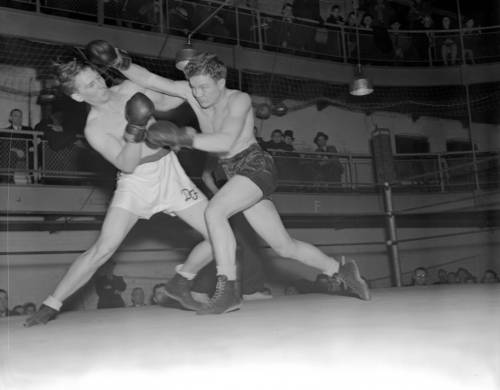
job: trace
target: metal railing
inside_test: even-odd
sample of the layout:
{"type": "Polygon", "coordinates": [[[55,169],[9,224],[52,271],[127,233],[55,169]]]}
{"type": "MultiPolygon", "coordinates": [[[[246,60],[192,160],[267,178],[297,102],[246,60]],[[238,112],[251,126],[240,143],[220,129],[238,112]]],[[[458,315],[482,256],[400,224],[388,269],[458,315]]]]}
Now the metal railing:
{"type": "MultiPolygon", "coordinates": [[[[297,55],[321,58],[344,62],[356,62],[356,44],[355,35],[357,27],[330,24],[306,19],[295,18],[291,21],[284,20],[282,16],[238,5],[225,7],[201,29],[192,38],[217,41],[223,43],[258,48],[263,50],[278,51],[297,55]]],[[[11,7],[50,15],[127,28],[185,36],[206,18],[220,3],[214,1],[209,4],[196,1],[150,0],[138,2],[128,1],[118,6],[119,2],[99,0],[82,1],[74,0],[18,0],[7,3],[11,7]]],[[[388,65],[443,65],[441,46],[446,42],[457,46],[456,63],[460,63],[462,58],[460,39],[460,33],[463,37],[466,61],[476,63],[496,61],[500,59],[500,26],[467,29],[429,30],[379,30],[376,38],[373,30],[360,27],[360,54],[363,62],[388,65]]]]}
{"type": "MultiPolygon", "coordinates": [[[[25,131],[0,130],[0,182],[17,184],[39,183],[56,184],[85,184],[103,181],[114,180],[116,170],[103,158],[86,144],[82,138],[64,148],[52,149],[40,131],[25,131]]],[[[476,160],[472,156],[472,152],[450,152],[452,153],[394,154],[395,181],[391,183],[394,190],[431,191],[443,191],[499,188],[500,152],[476,152],[476,160]]],[[[367,154],[298,152],[271,150],[278,170],[280,191],[322,192],[374,190],[384,183],[377,183],[372,156],[367,154]]],[[[203,168],[203,161],[193,153],[200,153],[184,149],[179,152],[179,157],[188,174],[198,180],[203,168]]]]}

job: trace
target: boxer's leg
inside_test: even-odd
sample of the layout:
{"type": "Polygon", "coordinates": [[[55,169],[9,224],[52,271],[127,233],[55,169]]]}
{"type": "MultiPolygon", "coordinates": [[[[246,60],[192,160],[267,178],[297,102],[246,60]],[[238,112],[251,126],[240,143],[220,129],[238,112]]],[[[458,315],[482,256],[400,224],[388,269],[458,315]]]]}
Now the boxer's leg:
{"type": "MultiPolygon", "coordinates": [[[[52,318],[46,319],[41,312],[44,306],[52,308],[56,315],[64,300],[74,293],[88,281],[99,267],[107,261],[114,253],[123,241],[126,236],[137,221],[139,217],[124,209],[116,207],[111,207],[108,211],[103,224],[101,231],[97,240],[92,246],[75,260],[59,283],[54,292],[44,303],[38,312],[34,314],[26,320],[25,325],[30,326],[46,322],[52,318]]],[[[44,308],[44,313],[48,310],[44,308]]]]}
{"type": "Polygon", "coordinates": [[[178,301],[184,308],[191,310],[197,310],[201,307],[200,303],[193,299],[191,292],[193,280],[198,272],[209,263],[213,260],[213,254],[212,247],[208,238],[208,233],[204,218],[204,213],[207,207],[208,201],[204,199],[187,208],[175,212],[177,216],[201,234],[205,239],[195,246],[190,253],[185,263],[177,267],[175,276],[166,284],[166,292],[167,296],[178,301]]]}
{"type": "Polygon", "coordinates": [[[264,199],[243,212],[250,224],[254,229],[281,257],[293,259],[319,270],[331,277],[338,272],[338,277],[346,286],[351,291],[360,298],[366,300],[370,299],[370,294],[368,286],[365,281],[361,278],[358,268],[354,261],[349,261],[340,267],[338,262],[333,258],[328,256],[314,246],[308,243],[294,239],[288,234],[274,205],[270,200],[264,199]]]}

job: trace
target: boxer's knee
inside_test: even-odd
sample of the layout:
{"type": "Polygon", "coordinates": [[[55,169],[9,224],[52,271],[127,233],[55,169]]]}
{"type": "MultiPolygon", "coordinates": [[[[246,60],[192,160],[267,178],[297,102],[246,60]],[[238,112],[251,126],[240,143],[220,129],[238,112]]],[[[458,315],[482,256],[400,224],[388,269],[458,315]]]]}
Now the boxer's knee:
{"type": "Polygon", "coordinates": [[[296,253],[297,250],[296,245],[296,241],[293,239],[283,239],[276,242],[272,245],[272,249],[281,257],[288,258],[293,258],[296,253]]]}
{"type": "Polygon", "coordinates": [[[224,220],[228,220],[228,214],[224,207],[218,203],[209,203],[204,213],[206,223],[209,228],[215,224],[217,224],[224,220]]]}

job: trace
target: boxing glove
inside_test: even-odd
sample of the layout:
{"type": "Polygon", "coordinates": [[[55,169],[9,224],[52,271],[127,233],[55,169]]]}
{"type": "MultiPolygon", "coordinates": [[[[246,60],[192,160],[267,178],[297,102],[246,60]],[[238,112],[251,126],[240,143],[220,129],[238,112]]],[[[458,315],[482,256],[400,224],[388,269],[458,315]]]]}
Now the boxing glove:
{"type": "Polygon", "coordinates": [[[146,128],[147,123],[153,115],[155,108],[153,103],[145,94],[138,92],[127,101],[125,109],[125,116],[128,123],[125,128],[124,139],[128,142],[138,143],[139,142],[143,142],[145,138],[146,128]]]}
{"type": "Polygon", "coordinates": [[[35,325],[44,324],[53,319],[58,315],[58,311],[44,304],[42,304],[37,312],[32,315],[25,321],[24,326],[26,327],[30,327],[35,325]]]}
{"type": "Polygon", "coordinates": [[[159,121],[152,124],[148,129],[146,133],[145,142],[149,147],[154,149],[169,146],[192,147],[193,143],[194,129],[184,127],[180,128],[173,123],[168,121],[159,121]]]}
{"type": "Polygon", "coordinates": [[[127,52],[117,49],[106,41],[102,40],[94,40],[87,44],[86,48],[87,56],[90,62],[100,67],[113,67],[119,70],[127,70],[131,63],[131,59],[127,52]]]}

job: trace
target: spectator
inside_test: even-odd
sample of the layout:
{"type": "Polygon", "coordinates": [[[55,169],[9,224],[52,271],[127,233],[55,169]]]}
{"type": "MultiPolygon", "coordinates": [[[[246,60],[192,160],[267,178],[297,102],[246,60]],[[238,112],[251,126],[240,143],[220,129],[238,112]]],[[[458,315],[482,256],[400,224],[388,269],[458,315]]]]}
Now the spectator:
{"type": "Polygon", "coordinates": [[[448,284],[456,284],[458,283],[457,274],[454,272],[449,272],[447,276],[448,282],[448,284]]]}
{"type": "MultiPolygon", "coordinates": [[[[13,135],[14,140],[12,142],[10,149],[13,159],[13,165],[16,169],[16,173],[14,176],[14,182],[20,184],[27,184],[32,182],[32,179],[27,170],[34,169],[34,142],[38,145],[39,141],[37,137],[35,141],[32,134],[20,134],[18,133],[13,135]],[[26,157],[28,158],[26,162],[26,157]]],[[[33,129],[29,126],[23,125],[23,112],[19,108],[15,108],[10,111],[9,118],[10,125],[6,128],[9,130],[13,130],[17,132],[22,131],[32,131],[33,129]]]]}
{"type": "Polygon", "coordinates": [[[25,314],[25,311],[23,305],[17,305],[11,310],[10,315],[13,316],[21,316],[25,314]]]}
{"type": "Polygon", "coordinates": [[[431,65],[434,57],[435,43],[435,34],[432,30],[434,22],[430,15],[427,15],[422,18],[421,28],[423,32],[415,35],[413,39],[413,43],[420,59],[426,61],[424,60],[428,60],[431,65]]]}
{"type": "Polygon", "coordinates": [[[343,17],[341,13],[339,5],[333,5],[330,10],[330,14],[328,16],[326,20],[326,23],[334,24],[339,25],[343,25],[345,22],[343,17]]]}
{"type": "Polygon", "coordinates": [[[400,64],[404,59],[405,57],[402,42],[400,31],[401,24],[397,20],[390,25],[391,31],[390,35],[393,47],[394,58],[396,65],[400,64]]]}
{"type": "Polygon", "coordinates": [[[357,44],[356,31],[356,27],[358,27],[358,21],[354,12],[350,12],[346,19],[346,27],[347,25],[346,34],[347,56],[352,58],[356,58],[357,56],[356,52],[357,44]]]}
{"type": "MultiPolygon", "coordinates": [[[[318,155],[320,161],[314,163],[314,181],[327,181],[340,182],[343,171],[343,168],[337,156],[333,155],[318,155]]],[[[314,139],[314,143],[318,146],[315,150],[316,153],[338,153],[336,147],[333,145],[327,145],[328,135],[322,132],[318,132],[314,139]]]]}
{"type": "Polygon", "coordinates": [[[32,302],[28,302],[23,305],[24,313],[26,315],[31,315],[35,313],[36,311],[36,305],[32,302]]]}
{"type": "Polygon", "coordinates": [[[77,138],[75,133],[67,131],[63,128],[63,119],[64,113],[61,111],[57,111],[52,113],[48,119],[42,121],[35,126],[35,131],[40,131],[44,133],[43,137],[48,141],[48,144],[51,149],[56,152],[74,144],[77,138]]]}
{"type": "Polygon", "coordinates": [[[363,17],[361,25],[361,27],[367,29],[372,30],[373,28],[373,19],[371,15],[369,14],[365,14],[363,17]]]}
{"type": "Polygon", "coordinates": [[[96,276],[95,285],[96,291],[99,298],[97,305],[97,309],[112,308],[116,308],[125,307],[125,304],[121,296],[121,292],[125,291],[126,287],[126,284],[123,277],[114,275],[113,272],[115,263],[112,259],[99,268],[96,276]]]}
{"type": "Polygon", "coordinates": [[[168,16],[169,25],[170,29],[175,32],[181,32],[187,36],[192,27],[190,21],[191,17],[192,9],[190,9],[189,4],[185,4],[181,1],[175,0],[170,8],[169,7],[167,18],[168,16]]]}
{"type": "Polygon", "coordinates": [[[256,139],[258,144],[264,149],[266,149],[266,143],[263,139],[259,134],[257,126],[254,126],[253,131],[254,131],[254,135],[256,139]]]}
{"type": "Polygon", "coordinates": [[[166,296],[166,283],[159,283],[153,286],[152,295],[150,301],[151,305],[159,305],[161,302],[161,306],[166,307],[170,307],[179,309],[183,309],[180,303],[166,296]]]}
{"type": "Polygon", "coordinates": [[[295,149],[293,145],[294,140],[295,140],[293,131],[291,130],[285,130],[284,135],[284,143],[287,145],[287,149],[290,151],[294,151],[295,149]]]}
{"type": "Polygon", "coordinates": [[[419,28],[421,26],[422,22],[426,15],[431,15],[432,9],[430,2],[426,0],[410,0],[410,6],[408,14],[408,26],[410,30],[414,30],[419,28]]]}
{"type": "Polygon", "coordinates": [[[438,281],[433,284],[448,284],[448,277],[447,272],[446,270],[441,268],[441,269],[438,270],[438,281]]]}
{"type": "Polygon", "coordinates": [[[481,280],[481,283],[499,283],[500,281],[500,280],[497,274],[494,270],[490,269],[489,269],[485,271],[481,280]]]}
{"type": "Polygon", "coordinates": [[[131,307],[140,307],[145,306],[145,297],[144,290],[140,287],[136,287],[132,290],[131,295],[131,307]]]}
{"type": "Polygon", "coordinates": [[[457,270],[457,279],[458,283],[460,283],[465,284],[469,278],[475,279],[473,275],[465,268],[462,267],[457,270]]]}
{"type": "Polygon", "coordinates": [[[370,12],[374,17],[374,25],[382,27],[388,27],[391,20],[393,20],[395,13],[394,9],[388,4],[386,0],[376,0],[375,4],[371,8],[370,12]]]}
{"type": "Polygon", "coordinates": [[[475,23],[474,18],[467,18],[463,28],[464,42],[464,51],[465,61],[469,60],[471,64],[475,64],[474,53],[473,49],[477,44],[477,36],[480,32],[480,30],[474,29],[475,23]]]}
{"type": "Polygon", "coordinates": [[[284,141],[283,133],[281,129],[274,129],[271,135],[271,138],[265,145],[266,150],[285,150],[289,149],[289,147],[284,141]]]}
{"type": "Polygon", "coordinates": [[[426,268],[424,267],[417,267],[413,272],[411,286],[424,286],[429,284],[428,272],[426,268]]]}
{"type": "Polygon", "coordinates": [[[440,32],[439,35],[442,39],[441,48],[441,55],[444,65],[449,65],[447,64],[455,65],[457,58],[458,46],[454,38],[454,34],[450,32],[451,21],[449,17],[446,16],[442,18],[442,26],[443,32],[440,32]],[[448,62],[448,56],[451,59],[448,62]]]}
{"type": "Polygon", "coordinates": [[[9,317],[8,300],[8,294],[6,290],[2,289],[0,289],[0,317],[9,317]]]}

